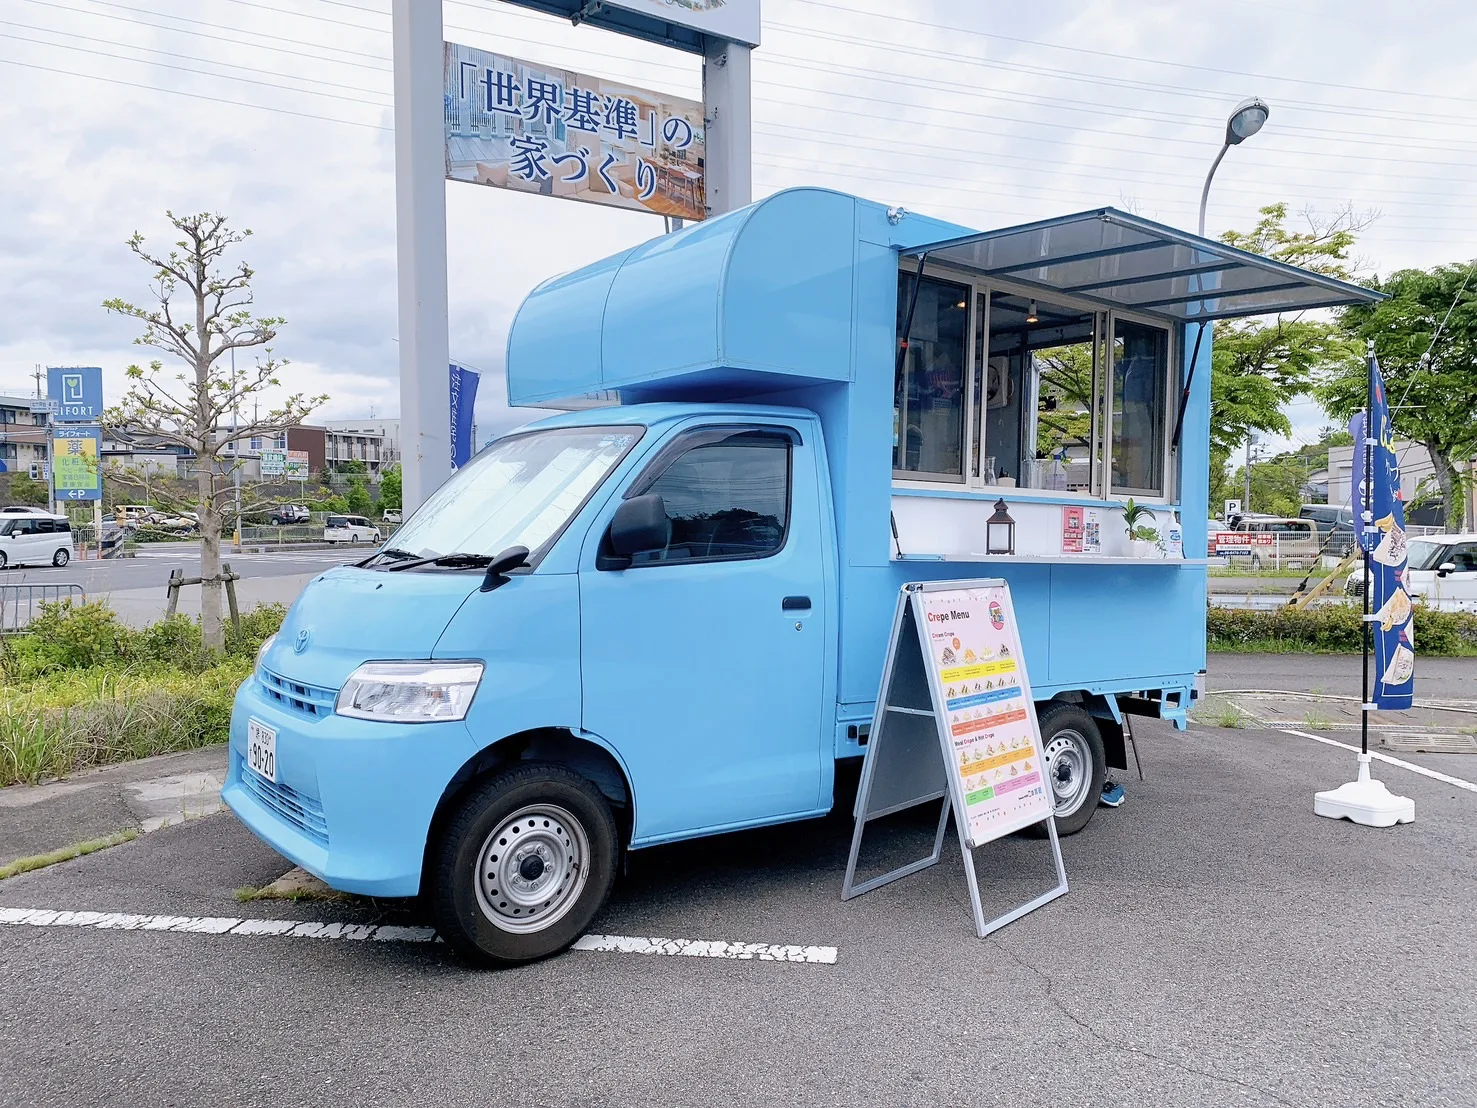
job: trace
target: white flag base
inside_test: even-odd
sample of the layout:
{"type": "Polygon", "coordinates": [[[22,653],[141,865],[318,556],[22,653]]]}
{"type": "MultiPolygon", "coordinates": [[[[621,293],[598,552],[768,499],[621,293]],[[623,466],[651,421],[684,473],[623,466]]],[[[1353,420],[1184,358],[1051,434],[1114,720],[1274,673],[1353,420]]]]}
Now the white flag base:
{"type": "Polygon", "coordinates": [[[1347,819],[1362,825],[1381,827],[1414,822],[1415,808],[1413,800],[1390,793],[1383,782],[1369,776],[1370,754],[1362,753],[1358,756],[1359,762],[1358,778],[1335,789],[1315,794],[1314,809],[1316,815],[1336,819],[1347,819]]]}

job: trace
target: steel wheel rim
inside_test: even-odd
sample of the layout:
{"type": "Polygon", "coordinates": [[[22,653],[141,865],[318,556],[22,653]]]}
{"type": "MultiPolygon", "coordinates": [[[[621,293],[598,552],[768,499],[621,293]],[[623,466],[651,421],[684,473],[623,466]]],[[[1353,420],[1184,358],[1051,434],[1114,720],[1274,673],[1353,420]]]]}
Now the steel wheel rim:
{"type": "Polygon", "coordinates": [[[580,897],[588,878],[590,851],[587,835],[580,821],[567,810],[554,804],[533,804],[519,809],[504,819],[486,839],[478,853],[475,885],[479,905],[485,917],[499,929],[518,935],[544,930],[566,915],[580,897]]]}
{"type": "Polygon", "coordinates": [[[1073,729],[1065,729],[1056,733],[1047,745],[1044,756],[1048,778],[1052,787],[1055,815],[1060,818],[1072,815],[1084,802],[1091,781],[1090,758],[1087,742],[1080,732],[1073,729]]]}

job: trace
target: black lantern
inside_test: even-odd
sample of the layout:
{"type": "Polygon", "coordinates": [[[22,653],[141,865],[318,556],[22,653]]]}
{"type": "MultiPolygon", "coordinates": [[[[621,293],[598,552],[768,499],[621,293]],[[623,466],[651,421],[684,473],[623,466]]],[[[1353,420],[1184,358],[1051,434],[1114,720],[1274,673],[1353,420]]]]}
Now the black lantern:
{"type": "Polygon", "coordinates": [[[1000,554],[1013,555],[1015,551],[1015,520],[1008,514],[1006,502],[1001,498],[994,506],[994,512],[986,522],[986,553],[991,554],[1000,554]]]}

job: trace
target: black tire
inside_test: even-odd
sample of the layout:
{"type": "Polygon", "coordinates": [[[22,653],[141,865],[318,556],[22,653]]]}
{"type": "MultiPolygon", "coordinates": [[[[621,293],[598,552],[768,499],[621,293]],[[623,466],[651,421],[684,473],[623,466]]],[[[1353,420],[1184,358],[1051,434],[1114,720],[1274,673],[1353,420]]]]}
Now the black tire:
{"type": "Polygon", "coordinates": [[[429,900],[439,934],[460,956],[474,963],[496,968],[542,959],[562,951],[582,935],[607,898],[614,879],[618,852],[618,829],[607,800],[593,783],[561,765],[530,763],[504,772],[475,787],[461,802],[441,832],[429,859],[429,900]],[[498,854],[492,836],[499,831],[528,849],[510,857],[498,854]],[[548,921],[532,928],[517,918],[530,900],[529,913],[551,912],[548,921]],[[530,882],[518,898],[510,892],[504,877],[530,882]],[[526,869],[538,854],[537,873],[526,869]],[[537,902],[546,891],[552,899],[537,902]],[[544,856],[553,858],[545,869],[544,856]]]}
{"type": "Polygon", "coordinates": [[[1086,826],[1096,811],[1106,775],[1105,749],[1100,730],[1091,716],[1079,706],[1060,701],[1052,701],[1037,706],[1045,766],[1057,805],[1056,826],[1059,836],[1074,835],[1086,826]],[[1053,755],[1053,743],[1074,748],[1069,756],[1064,752],[1053,755]]]}
{"type": "Polygon", "coordinates": [[[2,551],[0,551],[0,569],[4,569],[8,567],[8,556],[2,551]]]}
{"type": "Polygon", "coordinates": [[[59,568],[66,566],[70,559],[70,552],[64,548],[60,548],[55,553],[52,560],[52,565],[59,568]]]}

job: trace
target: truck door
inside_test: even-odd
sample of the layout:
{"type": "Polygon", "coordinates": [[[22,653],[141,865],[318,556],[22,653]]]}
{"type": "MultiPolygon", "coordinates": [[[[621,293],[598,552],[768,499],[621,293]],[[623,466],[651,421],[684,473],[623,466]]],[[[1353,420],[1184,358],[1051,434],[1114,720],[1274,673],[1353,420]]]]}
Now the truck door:
{"type": "Polygon", "coordinates": [[[623,495],[661,495],[672,533],[664,548],[635,556],[626,568],[611,568],[595,547],[608,541],[605,522],[587,540],[581,568],[581,631],[585,729],[610,741],[624,759],[636,790],[635,842],[814,813],[819,807],[823,761],[823,694],[828,618],[823,558],[829,556],[819,500],[819,444],[806,441],[794,427],[759,424],[710,426],[680,433],[658,453],[623,495]]]}

